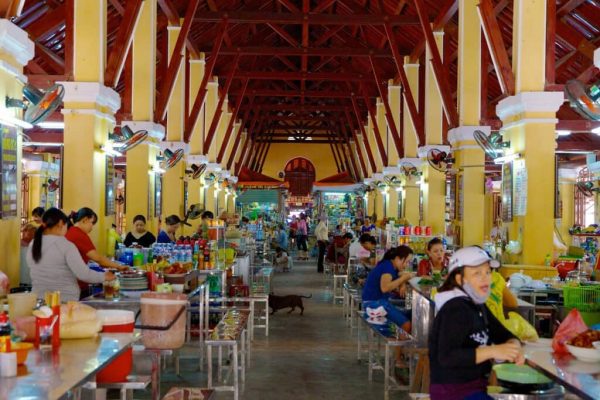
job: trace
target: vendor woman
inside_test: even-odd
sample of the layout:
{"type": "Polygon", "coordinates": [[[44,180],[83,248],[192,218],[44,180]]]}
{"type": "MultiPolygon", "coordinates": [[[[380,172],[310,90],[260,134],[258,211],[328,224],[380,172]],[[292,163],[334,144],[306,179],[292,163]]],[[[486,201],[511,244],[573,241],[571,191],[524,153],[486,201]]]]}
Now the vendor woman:
{"type": "Polygon", "coordinates": [[[80,297],[80,289],[77,283],[77,279],[90,283],[99,283],[114,280],[115,276],[110,272],[99,272],[91,270],[84,262],[76,246],[65,238],[68,220],[67,216],[60,210],[56,208],[50,208],[43,214],[42,223],[35,233],[34,238],[28,249],[27,260],[31,272],[32,290],[39,298],[49,291],[60,291],[62,301],[77,301],[80,297]]]}
{"type": "Polygon", "coordinates": [[[445,252],[442,240],[436,237],[430,240],[428,243],[426,252],[428,257],[419,263],[418,268],[417,276],[429,276],[436,274],[445,275],[447,261],[445,257],[445,252]]]}
{"type": "Polygon", "coordinates": [[[146,218],[142,215],[136,215],[133,219],[133,230],[126,235],[124,242],[125,246],[130,247],[134,242],[141,246],[145,248],[151,247],[152,244],[156,242],[155,236],[150,232],[146,230],[146,218]]]}
{"type": "Polygon", "coordinates": [[[165,229],[160,229],[157,239],[157,243],[176,243],[176,233],[180,226],[182,222],[180,218],[176,215],[171,215],[165,218],[165,229]]]}
{"type": "Polygon", "coordinates": [[[98,252],[89,236],[98,219],[97,214],[91,209],[86,206],[75,212],[73,212],[70,216],[72,226],[69,227],[65,237],[76,246],[84,262],[87,263],[91,260],[97,263],[103,268],[111,268],[119,270],[126,270],[128,267],[115,262],[98,252]]]}
{"type": "Polygon", "coordinates": [[[492,268],[498,268],[498,262],[491,259],[483,249],[473,246],[458,250],[451,258],[449,264],[449,274],[435,298],[436,314],[432,330],[429,337],[429,353],[431,373],[430,398],[434,400],[455,400],[471,398],[485,398],[489,374],[494,359],[522,364],[524,360],[520,343],[494,316],[485,305],[490,293],[492,268]]]}
{"type": "Polygon", "coordinates": [[[374,309],[380,306],[384,308],[387,313],[386,317],[407,332],[411,331],[411,323],[407,316],[388,301],[392,293],[399,290],[402,285],[412,278],[413,274],[409,272],[403,272],[410,264],[413,252],[412,249],[407,246],[402,245],[391,249],[386,252],[381,260],[374,269],[369,272],[362,294],[363,304],[364,309],[369,308],[374,309]]]}

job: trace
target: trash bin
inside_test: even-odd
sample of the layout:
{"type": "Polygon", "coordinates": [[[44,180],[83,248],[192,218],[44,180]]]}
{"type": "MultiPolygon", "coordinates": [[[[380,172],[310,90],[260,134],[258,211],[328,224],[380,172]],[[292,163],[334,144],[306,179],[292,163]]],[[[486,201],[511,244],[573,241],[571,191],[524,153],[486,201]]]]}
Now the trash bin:
{"type": "Polygon", "coordinates": [[[145,347],[151,349],[176,349],[183,346],[185,339],[186,316],[185,311],[187,303],[187,296],[183,294],[173,293],[153,293],[142,293],[141,300],[141,310],[142,340],[145,347]],[[171,325],[168,329],[165,328],[171,325]]]}

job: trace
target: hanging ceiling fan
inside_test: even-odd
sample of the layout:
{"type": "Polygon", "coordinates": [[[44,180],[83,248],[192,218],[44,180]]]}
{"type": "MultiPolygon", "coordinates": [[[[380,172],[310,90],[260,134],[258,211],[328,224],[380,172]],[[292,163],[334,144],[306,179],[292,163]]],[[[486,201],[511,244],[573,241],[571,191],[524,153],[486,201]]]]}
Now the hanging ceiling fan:
{"type": "Polygon", "coordinates": [[[173,168],[182,158],[184,154],[184,150],[182,149],[178,149],[174,151],[174,152],[169,149],[165,149],[163,153],[165,158],[164,161],[164,168],[167,169],[173,168]]]}
{"type": "Polygon", "coordinates": [[[510,142],[503,142],[501,134],[497,132],[493,132],[488,136],[480,130],[474,130],[474,136],[475,140],[479,146],[483,149],[487,156],[491,158],[491,159],[495,159],[502,155],[504,151],[504,149],[510,147],[510,142]]]}
{"type": "Polygon", "coordinates": [[[185,214],[182,224],[189,226],[192,226],[186,221],[191,220],[195,220],[201,217],[202,213],[206,210],[203,209],[201,204],[197,203],[189,206],[189,207],[185,214]]]}
{"type": "Polygon", "coordinates": [[[427,154],[427,159],[431,167],[438,171],[443,172],[447,172],[449,164],[453,164],[454,160],[449,154],[444,151],[439,150],[434,148],[429,150],[427,154]]]}
{"type": "Polygon", "coordinates": [[[400,163],[399,167],[406,177],[416,176],[420,176],[422,174],[421,173],[415,165],[410,162],[406,161],[404,161],[400,163]]]}
{"type": "Polygon", "coordinates": [[[565,94],[572,108],[585,118],[600,121],[600,81],[586,87],[584,83],[576,79],[574,80],[570,80],[565,86],[565,94]]]}
{"type": "Polygon", "coordinates": [[[48,118],[61,104],[65,93],[64,88],[61,84],[55,84],[48,89],[43,91],[37,88],[32,85],[28,85],[23,88],[23,95],[27,101],[6,97],[5,103],[7,107],[18,107],[26,110],[23,120],[33,125],[38,124],[48,118]]]}
{"type": "Polygon", "coordinates": [[[123,153],[128,151],[132,149],[144,141],[148,136],[148,130],[141,130],[134,132],[127,126],[125,125],[121,127],[120,135],[115,133],[109,134],[109,138],[114,141],[113,147],[118,148],[119,152],[123,153]]]}
{"type": "Polygon", "coordinates": [[[594,192],[600,192],[600,187],[595,187],[593,182],[589,181],[584,181],[586,182],[577,182],[576,184],[576,188],[586,197],[588,197],[593,196],[594,192]]]}

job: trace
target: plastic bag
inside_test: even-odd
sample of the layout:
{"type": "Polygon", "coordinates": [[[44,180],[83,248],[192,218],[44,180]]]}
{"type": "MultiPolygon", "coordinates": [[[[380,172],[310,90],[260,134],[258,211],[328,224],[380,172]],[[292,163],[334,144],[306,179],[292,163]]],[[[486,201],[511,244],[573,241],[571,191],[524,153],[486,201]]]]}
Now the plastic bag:
{"type": "Polygon", "coordinates": [[[532,325],[519,314],[515,312],[508,312],[508,318],[503,321],[503,325],[521,341],[536,342],[539,338],[538,333],[532,325]]]}
{"type": "Polygon", "coordinates": [[[565,345],[566,342],[584,331],[588,330],[588,328],[577,309],[572,309],[560,325],[554,336],[552,343],[553,351],[559,354],[568,354],[569,352],[565,345]]]}

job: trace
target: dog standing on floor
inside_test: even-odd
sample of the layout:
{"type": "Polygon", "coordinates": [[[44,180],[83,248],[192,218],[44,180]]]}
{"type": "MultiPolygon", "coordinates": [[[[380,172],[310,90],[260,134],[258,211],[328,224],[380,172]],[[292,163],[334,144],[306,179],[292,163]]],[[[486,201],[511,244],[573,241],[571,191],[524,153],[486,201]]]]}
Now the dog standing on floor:
{"type": "Polygon", "coordinates": [[[296,307],[301,309],[300,315],[303,315],[304,308],[302,298],[311,298],[312,294],[308,296],[293,295],[277,296],[270,292],[268,302],[269,300],[269,305],[272,309],[271,315],[273,315],[277,310],[285,308],[291,308],[288,314],[294,311],[296,307]]]}

